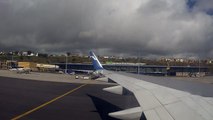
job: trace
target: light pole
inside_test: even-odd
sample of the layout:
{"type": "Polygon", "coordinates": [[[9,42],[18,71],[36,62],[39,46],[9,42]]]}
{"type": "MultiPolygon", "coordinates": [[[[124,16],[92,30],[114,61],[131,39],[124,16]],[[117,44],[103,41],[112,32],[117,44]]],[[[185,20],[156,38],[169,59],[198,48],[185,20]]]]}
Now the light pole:
{"type": "Polygon", "coordinates": [[[67,56],[66,54],[66,58],[65,69],[65,74],[67,74],[67,64],[68,58],[67,60],[67,56]]]}
{"type": "Polygon", "coordinates": [[[200,58],[199,60],[199,76],[200,74],[200,58]]]}
{"type": "Polygon", "coordinates": [[[141,55],[140,57],[141,53],[140,55],[140,50],[139,48],[138,59],[138,74],[140,74],[140,61],[141,61],[140,59],[141,55]]]}

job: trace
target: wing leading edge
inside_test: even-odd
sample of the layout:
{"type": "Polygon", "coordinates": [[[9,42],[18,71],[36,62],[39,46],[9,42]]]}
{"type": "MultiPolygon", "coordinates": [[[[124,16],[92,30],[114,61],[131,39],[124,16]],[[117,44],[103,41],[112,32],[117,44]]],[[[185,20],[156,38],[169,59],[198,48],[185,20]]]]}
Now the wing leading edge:
{"type": "Polygon", "coordinates": [[[132,108],[112,113],[109,113],[110,116],[121,119],[140,119],[141,114],[143,112],[147,120],[212,120],[213,116],[213,98],[208,96],[208,98],[196,95],[193,95],[187,92],[178,90],[171,88],[166,87],[156,84],[148,82],[134,78],[118,74],[114,72],[110,71],[104,70],[101,64],[98,59],[93,52],[90,52],[90,55],[93,61],[93,65],[96,70],[100,71],[103,75],[120,85],[118,86],[109,88],[105,88],[105,90],[117,94],[121,94],[121,87],[122,87],[132,92],[136,98],[140,106],[135,108],[132,108]]]}

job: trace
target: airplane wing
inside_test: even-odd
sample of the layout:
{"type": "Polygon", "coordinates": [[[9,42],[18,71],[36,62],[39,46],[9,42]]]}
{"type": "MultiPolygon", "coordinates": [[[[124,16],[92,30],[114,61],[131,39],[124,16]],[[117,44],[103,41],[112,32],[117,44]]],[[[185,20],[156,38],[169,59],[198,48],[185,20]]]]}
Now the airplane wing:
{"type": "Polygon", "coordinates": [[[106,88],[103,90],[110,92],[118,94],[122,94],[123,90],[126,89],[132,92],[136,98],[140,106],[120,111],[109,113],[110,116],[115,118],[122,119],[140,119],[143,112],[147,120],[213,120],[213,97],[203,97],[198,95],[194,95],[185,91],[178,90],[149,82],[130,77],[118,74],[114,72],[105,70],[101,65],[99,61],[93,52],[90,52],[90,55],[93,61],[93,65],[96,70],[118,84],[120,84],[117,86],[106,88]]]}

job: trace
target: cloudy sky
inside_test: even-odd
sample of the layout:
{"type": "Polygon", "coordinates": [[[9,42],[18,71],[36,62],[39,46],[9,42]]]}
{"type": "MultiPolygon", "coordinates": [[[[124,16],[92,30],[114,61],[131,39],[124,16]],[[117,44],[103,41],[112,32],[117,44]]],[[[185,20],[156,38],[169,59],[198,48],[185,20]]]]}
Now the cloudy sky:
{"type": "Polygon", "coordinates": [[[198,57],[213,58],[213,0],[0,0],[0,51],[26,50],[30,50],[38,52],[54,53],[73,52],[77,52],[88,53],[89,50],[94,50],[97,54],[112,55],[128,55],[132,56],[137,55],[148,57],[157,56],[190,57],[198,57]]]}

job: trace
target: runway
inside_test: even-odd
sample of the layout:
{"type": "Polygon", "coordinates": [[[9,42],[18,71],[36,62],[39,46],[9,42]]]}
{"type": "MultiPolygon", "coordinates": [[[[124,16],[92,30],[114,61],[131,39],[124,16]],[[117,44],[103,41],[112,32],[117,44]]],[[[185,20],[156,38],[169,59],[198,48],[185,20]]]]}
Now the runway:
{"type": "Polygon", "coordinates": [[[126,96],[112,94],[101,90],[104,88],[113,85],[95,84],[90,84],[82,83],[84,84],[72,83],[65,83],[41,81],[28,80],[13,78],[4,77],[0,77],[0,119],[3,120],[9,119],[34,120],[45,120],[49,119],[54,120],[83,120],[87,119],[96,120],[117,120],[108,116],[108,113],[124,109],[138,106],[137,101],[133,95],[124,95],[126,96]]]}

